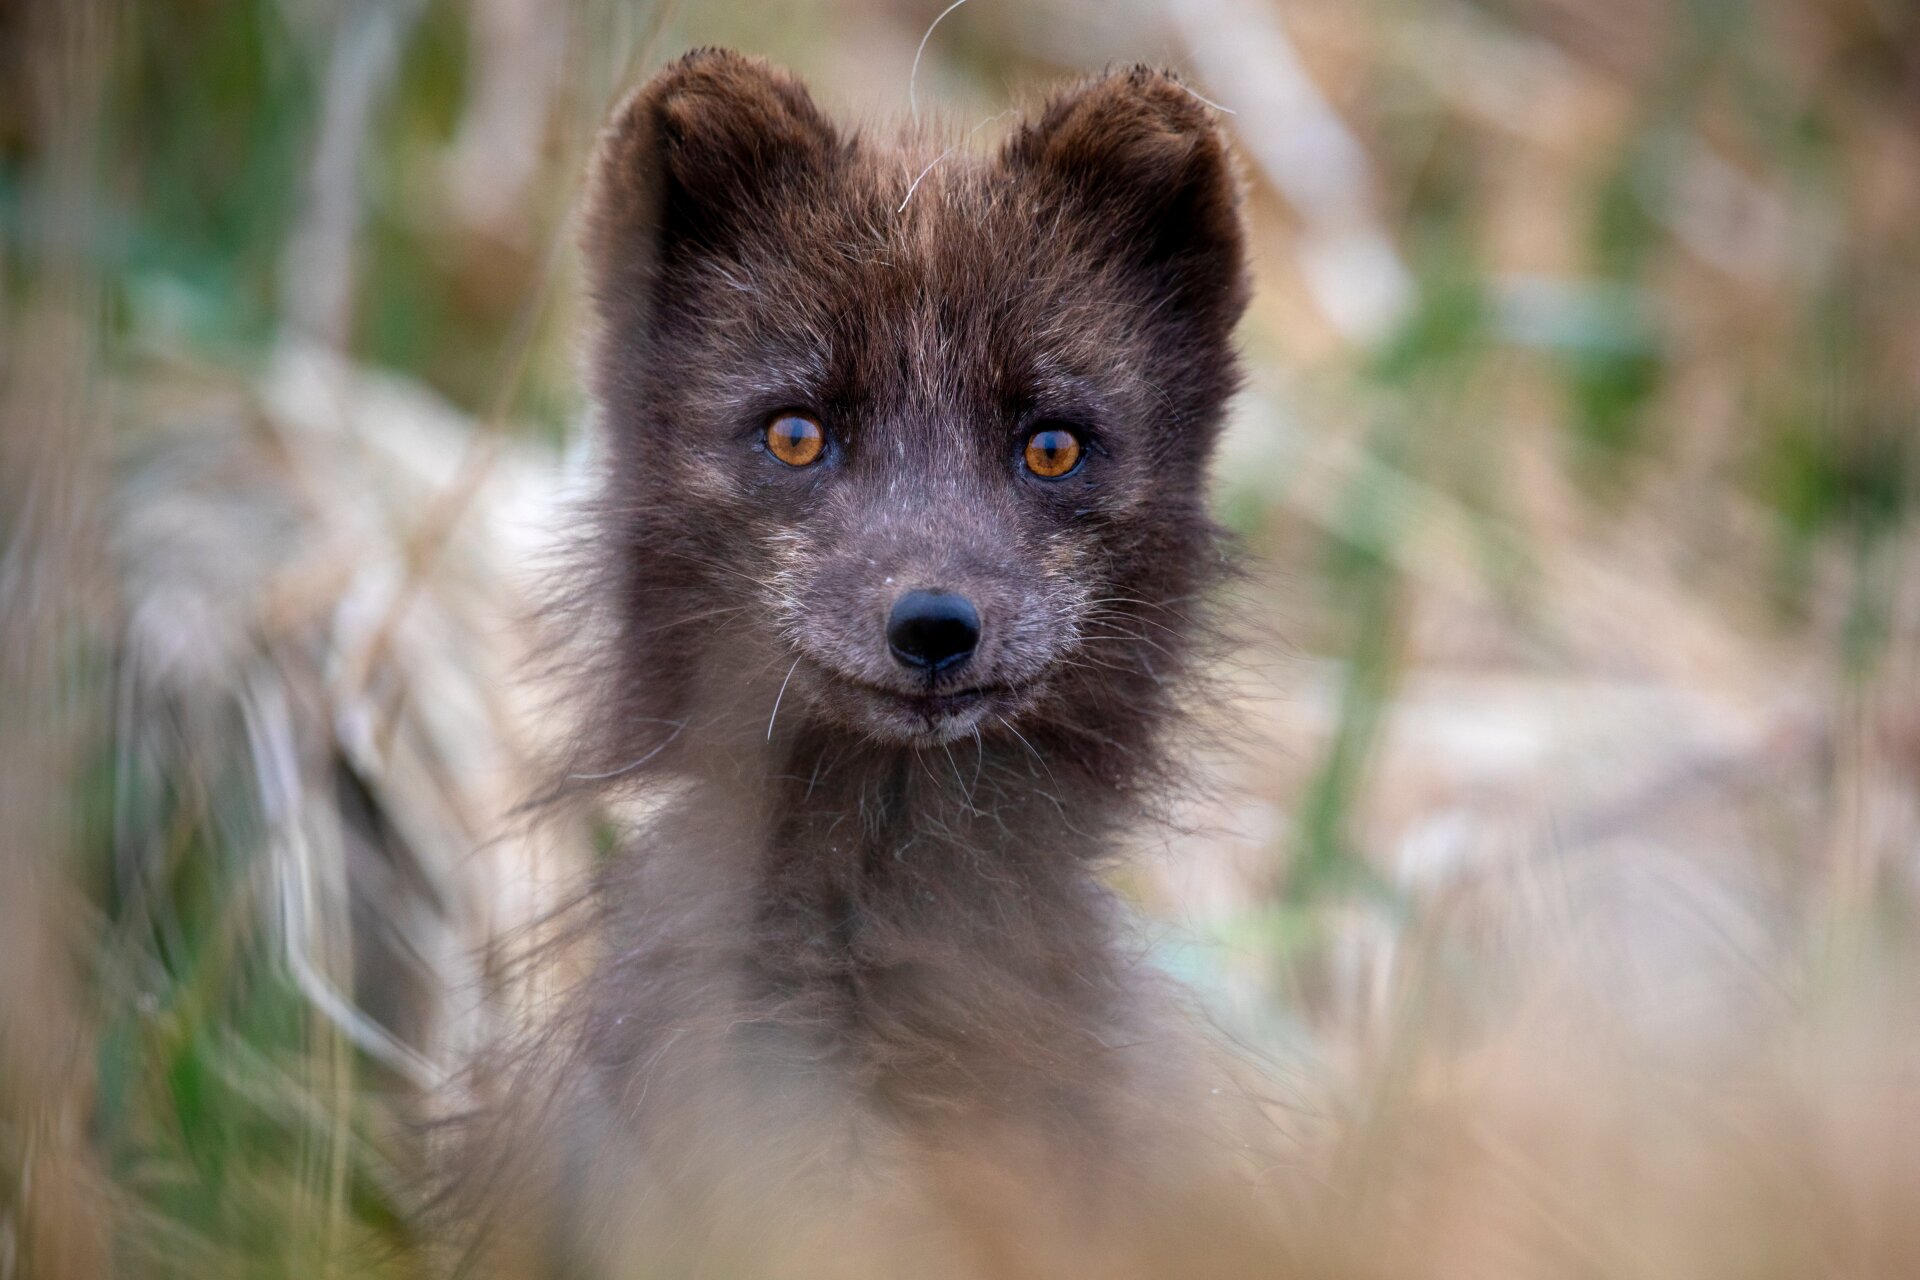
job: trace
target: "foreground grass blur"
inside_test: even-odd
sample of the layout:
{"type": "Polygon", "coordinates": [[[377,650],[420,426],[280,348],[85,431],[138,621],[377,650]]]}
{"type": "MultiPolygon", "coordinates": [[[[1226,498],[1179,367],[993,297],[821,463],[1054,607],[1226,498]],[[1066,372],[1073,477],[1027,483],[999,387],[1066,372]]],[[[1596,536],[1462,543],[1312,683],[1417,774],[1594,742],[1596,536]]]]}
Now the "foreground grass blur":
{"type": "MultiPolygon", "coordinates": [[[[1189,944],[1165,949],[1234,1027],[1309,1081],[1275,1116],[1306,1131],[1336,1117],[1321,1247],[1335,1275],[1915,1275],[1914,910],[1920,886],[1920,577],[1914,570],[1920,335],[1920,23],[1874,0],[1311,6],[1232,0],[1016,5],[974,0],[929,41],[916,92],[969,128],[1054,76],[1133,57],[1171,61],[1229,110],[1247,162],[1262,281],[1246,340],[1255,375],[1220,474],[1221,511],[1251,552],[1235,752],[1209,763],[1222,785],[1180,838],[1156,838],[1128,888],[1189,944]]],[[[587,833],[523,830],[507,812],[535,788],[541,733],[518,630],[581,428],[567,218],[591,132],[617,88],[684,45],[721,39],[802,68],[834,104],[897,113],[933,5],[888,0],[667,10],[613,1],[155,0],[18,6],[0,15],[0,221],[5,329],[0,447],[0,795],[8,822],[0,959],[0,1276],[423,1274],[414,1132],[459,1055],[531,1001],[502,957],[593,848],[587,833]]]]}

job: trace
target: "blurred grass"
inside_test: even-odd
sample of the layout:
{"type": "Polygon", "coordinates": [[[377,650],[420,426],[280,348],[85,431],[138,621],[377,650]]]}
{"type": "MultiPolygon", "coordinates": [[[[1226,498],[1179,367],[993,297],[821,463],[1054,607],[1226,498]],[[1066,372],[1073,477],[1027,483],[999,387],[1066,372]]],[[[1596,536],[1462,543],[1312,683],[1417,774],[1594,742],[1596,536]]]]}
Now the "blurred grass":
{"type": "MultiPolygon", "coordinates": [[[[552,461],[581,432],[567,216],[592,128],[667,14],[646,5],[153,0],[0,9],[0,296],[5,298],[5,590],[11,669],[9,819],[35,809],[15,856],[50,927],[7,944],[14,974],[66,973],[68,983],[21,982],[6,1015],[43,1024],[63,1102],[15,1061],[3,1123],[10,1197],[0,1275],[59,1275],[68,1232],[106,1231],[125,1275],[420,1274],[399,1070],[293,972],[284,844],[312,815],[292,815],[261,726],[281,716],[302,788],[343,848],[472,850],[491,830],[404,786],[346,712],[414,726],[448,795],[470,780],[426,708],[428,658],[380,660],[348,697],[341,623],[362,595],[411,618],[408,593],[367,587],[368,564],[417,566],[415,516],[461,489],[458,474],[424,471],[346,535],[329,514],[363,495],[310,458],[348,447],[301,433],[274,392],[288,350],[317,341],[354,368],[399,376],[456,420],[552,461]],[[303,332],[291,292],[315,287],[293,248],[321,210],[313,173],[351,24],[391,24],[392,74],[361,86],[368,127],[349,139],[346,322],[337,333],[303,332]],[[272,499],[169,563],[139,531],[170,500],[272,499]],[[189,637],[191,680],[140,624],[187,604],[247,606],[189,637]],[[70,1230],[28,1205],[20,1175],[30,1155],[66,1180],[40,1197],[99,1208],[70,1230]],[[234,583],[201,571],[237,544],[272,563],[234,583]],[[169,470],[195,440],[209,467],[169,470]]],[[[1250,153],[1262,293],[1246,339],[1256,376],[1222,508],[1265,566],[1252,608],[1332,690],[1318,705],[1299,697],[1243,782],[1274,815],[1202,932],[1253,961],[1258,995],[1338,1042],[1358,1016],[1323,993],[1354,914],[1416,935],[1429,904],[1402,864],[1432,819],[1543,792],[1648,832],[1667,819],[1658,792],[1598,785],[1538,758],[1496,784],[1457,782],[1393,742],[1435,679],[1496,673],[1579,689],[1636,680],[1672,691],[1692,681],[1747,711],[1788,681],[1835,682],[1832,701],[1809,695],[1822,749],[1779,784],[1794,797],[1838,797],[1819,819],[1773,817],[1800,875],[1823,878],[1829,941],[1874,920],[1903,935],[1913,906],[1897,860],[1859,834],[1872,790],[1920,789],[1913,559],[1920,406],[1920,19],[1889,3],[1503,3],[1206,6],[1207,21],[1281,22],[1370,167],[1353,199],[1379,221],[1412,282],[1404,306],[1371,336],[1329,318],[1301,250],[1316,219],[1258,144],[1286,122],[1250,108],[1262,85],[1209,80],[1180,5],[978,4],[943,22],[920,83],[960,114],[1109,57],[1171,59],[1226,105],[1250,153]]],[[[914,45],[941,4],[847,0],[783,6],[709,4],[669,20],[659,50],[725,37],[807,69],[830,105],[898,110],[914,45]]],[[[313,944],[323,975],[364,1004],[383,998],[344,950],[349,886],[332,885],[313,944]]],[[[480,556],[463,542],[418,572],[430,605],[480,556]]],[[[1892,799],[1880,846],[1908,848],[1920,825],[1892,799]]],[[[1444,710],[1448,731],[1481,723],[1485,689],[1444,710]]],[[[497,621],[521,601],[506,590],[458,607],[497,621]]],[[[1682,709],[1638,738],[1651,761],[1682,709]]],[[[470,448],[421,428],[422,456],[470,448]]]]}

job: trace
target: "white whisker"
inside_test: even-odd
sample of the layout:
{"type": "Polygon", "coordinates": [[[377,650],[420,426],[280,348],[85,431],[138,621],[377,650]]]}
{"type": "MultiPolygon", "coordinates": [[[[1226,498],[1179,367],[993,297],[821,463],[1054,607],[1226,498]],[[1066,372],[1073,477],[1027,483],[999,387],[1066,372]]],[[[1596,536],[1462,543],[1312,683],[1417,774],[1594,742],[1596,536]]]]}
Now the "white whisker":
{"type": "Polygon", "coordinates": [[[767,734],[767,740],[771,742],[775,723],[785,691],[801,659],[796,657],[781,685],[769,719],[767,734]]]}
{"type": "Polygon", "coordinates": [[[678,737],[686,722],[679,722],[669,736],[642,756],[626,765],[608,772],[595,774],[571,774],[567,777],[572,781],[599,781],[612,779],[633,772],[657,756],[678,737]]]}
{"type": "Polygon", "coordinates": [[[1018,739],[1041,765],[1049,780],[1057,788],[1058,784],[1052,775],[1051,770],[1045,759],[1022,733],[1003,715],[996,713],[994,717],[1018,739]]]}
{"type": "Polygon", "coordinates": [[[954,0],[951,4],[938,15],[928,27],[916,51],[910,72],[909,83],[909,100],[910,114],[914,119],[918,119],[916,92],[917,75],[925,50],[934,30],[945,18],[964,4],[967,0],[954,0]]]}
{"type": "MultiPolygon", "coordinates": [[[[961,144],[955,143],[942,152],[912,179],[905,195],[896,213],[903,213],[921,182],[941,163],[953,153],[961,144]]],[[[980,130],[988,125],[1015,113],[1016,109],[1010,108],[978,122],[968,133],[967,140],[973,138],[980,130]]]]}

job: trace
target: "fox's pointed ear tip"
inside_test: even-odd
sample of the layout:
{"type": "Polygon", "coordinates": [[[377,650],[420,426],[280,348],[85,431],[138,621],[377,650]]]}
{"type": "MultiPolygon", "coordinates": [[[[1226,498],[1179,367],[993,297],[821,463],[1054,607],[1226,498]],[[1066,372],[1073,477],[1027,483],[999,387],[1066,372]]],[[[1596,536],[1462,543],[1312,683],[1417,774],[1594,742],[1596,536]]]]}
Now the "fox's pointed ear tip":
{"type": "Polygon", "coordinates": [[[625,96],[611,112],[600,134],[598,164],[606,166],[631,147],[649,145],[663,133],[672,137],[708,130],[770,130],[821,144],[831,142],[835,132],[814,103],[802,79],[773,62],[719,46],[702,46],[689,51],[662,66],[625,96]]]}
{"type": "Polygon", "coordinates": [[[1105,75],[1099,78],[1108,81],[1123,81],[1133,88],[1144,91],[1157,91],[1168,88],[1184,92],[1184,81],[1176,70],[1144,62],[1110,66],[1105,75]]]}
{"type": "Polygon", "coordinates": [[[1131,101],[1154,112],[1164,124],[1185,131],[1204,131],[1216,128],[1220,124],[1218,110],[1198,95],[1178,71],[1142,62],[1109,67],[1105,74],[1089,79],[1069,95],[1082,100],[1131,101]]]}
{"type": "Polygon", "coordinates": [[[1220,112],[1191,89],[1177,72],[1147,63],[1117,64],[1057,90],[1014,134],[1003,154],[1011,162],[1028,164],[1132,149],[1142,159],[1157,149],[1167,156],[1184,153],[1182,147],[1198,147],[1219,155],[1230,148],[1220,112]]]}
{"type": "Polygon", "coordinates": [[[701,66],[742,65],[751,65],[755,60],[727,46],[715,45],[703,45],[688,50],[668,65],[692,70],[701,66]]]}
{"type": "Polygon", "coordinates": [[[1139,164],[1180,165],[1193,154],[1205,154],[1231,169],[1229,136],[1218,110],[1192,90],[1176,72],[1143,62],[1114,66],[1059,89],[1010,138],[1002,157],[1014,165],[1081,164],[1098,158],[1108,162],[1125,158],[1139,164]]]}
{"type": "Polygon", "coordinates": [[[805,101],[811,106],[805,85],[797,75],[772,61],[718,45],[697,46],[666,63],[626,93],[609,115],[606,132],[616,136],[667,102],[685,95],[772,97],[792,102],[805,101]]]}
{"type": "Polygon", "coordinates": [[[706,78],[743,76],[773,79],[791,79],[791,75],[770,60],[746,54],[727,46],[705,45],[690,49],[659,67],[647,81],[647,86],[692,81],[706,78]]]}
{"type": "Polygon", "coordinates": [[[647,83],[664,91],[704,84],[717,84],[738,87],[760,82],[796,88],[801,82],[791,71],[768,59],[746,54],[726,46],[708,45],[694,48],[662,66],[647,83]]]}

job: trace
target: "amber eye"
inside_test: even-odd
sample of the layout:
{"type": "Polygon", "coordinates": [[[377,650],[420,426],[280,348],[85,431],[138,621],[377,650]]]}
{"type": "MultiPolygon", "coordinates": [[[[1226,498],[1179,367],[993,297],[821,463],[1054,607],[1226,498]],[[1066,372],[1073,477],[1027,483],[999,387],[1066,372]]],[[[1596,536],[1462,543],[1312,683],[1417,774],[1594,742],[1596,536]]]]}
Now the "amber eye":
{"type": "Polygon", "coordinates": [[[825,433],[819,423],[808,417],[796,414],[781,414],[768,425],[765,436],[768,449],[777,459],[792,467],[806,467],[819,460],[825,450],[825,433]]]}
{"type": "Polygon", "coordinates": [[[1059,427],[1047,427],[1034,432],[1027,442],[1024,453],[1025,466],[1035,475],[1047,479],[1059,478],[1071,472],[1079,462],[1084,450],[1080,440],[1071,430],[1059,427]]]}

